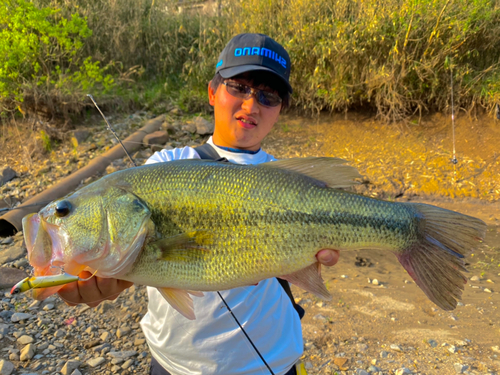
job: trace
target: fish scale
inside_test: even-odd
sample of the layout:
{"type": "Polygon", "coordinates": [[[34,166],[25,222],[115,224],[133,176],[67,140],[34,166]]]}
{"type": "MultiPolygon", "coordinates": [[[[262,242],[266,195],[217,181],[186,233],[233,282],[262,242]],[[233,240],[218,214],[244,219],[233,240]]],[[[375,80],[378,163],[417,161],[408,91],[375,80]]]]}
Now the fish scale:
{"type": "MultiPolygon", "coordinates": [[[[155,266],[158,283],[167,278],[176,280],[175,287],[182,288],[193,285],[199,290],[207,290],[205,285],[217,285],[218,289],[225,289],[229,286],[249,285],[257,280],[275,275],[277,269],[282,269],[283,274],[297,271],[314,262],[316,253],[322,248],[332,248],[341,250],[380,247],[380,237],[389,239],[383,247],[395,249],[405,243],[414,240],[416,236],[398,235],[397,227],[402,222],[391,223],[389,211],[392,203],[368,199],[369,204],[364,203],[364,197],[318,185],[315,181],[308,177],[277,169],[259,171],[259,189],[255,188],[258,168],[229,168],[213,162],[211,167],[197,168],[187,164],[185,168],[196,171],[178,171],[175,167],[154,179],[161,187],[153,189],[157,198],[150,200],[146,194],[143,199],[149,202],[153,222],[169,222],[165,227],[176,232],[161,232],[165,236],[202,229],[213,231],[213,244],[206,246],[209,250],[199,260],[202,265],[194,273],[177,272],[175,267],[186,268],[182,262],[172,264],[171,258],[166,263],[155,266]],[[365,207],[364,212],[353,215],[349,210],[356,206],[365,207]],[[257,256],[264,259],[265,263],[256,264],[250,261],[257,256]],[[164,193],[168,195],[168,199],[158,199],[164,193]],[[210,178],[215,174],[218,178],[210,178]]],[[[150,190],[148,183],[137,184],[133,175],[124,180],[139,189],[133,189],[134,194],[142,198],[144,193],[150,190]]],[[[141,263],[140,259],[130,274],[151,274],[150,261],[141,263]]],[[[412,215],[406,207],[398,213],[399,217],[406,215],[410,223],[412,215]]]]}
{"type": "MultiPolygon", "coordinates": [[[[356,170],[338,158],[305,158],[284,160],[249,166],[203,160],[184,160],[133,168],[111,174],[45,207],[39,214],[26,217],[23,224],[30,260],[36,260],[35,275],[51,275],[50,262],[59,262],[69,273],[87,269],[102,277],[113,277],[156,287],[171,304],[188,318],[193,319],[192,304],[188,292],[221,290],[254,284],[266,278],[279,276],[323,298],[331,298],[320,277],[316,254],[323,248],[342,250],[381,249],[393,253],[430,300],[447,310],[455,308],[463,290],[464,255],[479,245],[478,240],[484,237],[486,226],[481,220],[433,206],[413,203],[388,202],[359,195],[338,188],[350,186],[359,175],[356,170]],[[56,207],[71,208],[58,215],[56,207]]],[[[44,298],[57,289],[38,294],[44,298]]]]}

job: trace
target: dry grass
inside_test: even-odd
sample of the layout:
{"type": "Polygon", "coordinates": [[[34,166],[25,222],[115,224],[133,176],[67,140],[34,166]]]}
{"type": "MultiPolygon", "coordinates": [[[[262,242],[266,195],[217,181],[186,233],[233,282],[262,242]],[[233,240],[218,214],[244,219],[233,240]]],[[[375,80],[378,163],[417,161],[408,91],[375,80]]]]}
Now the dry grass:
{"type": "MultiPolygon", "coordinates": [[[[180,12],[176,0],[77,0],[36,0],[36,5],[49,5],[60,10],[58,18],[67,18],[76,13],[85,17],[92,32],[78,53],[100,62],[115,79],[115,90],[101,97],[101,101],[112,100],[109,96],[120,97],[123,103],[133,102],[154,107],[161,101],[179,101],[187,103],[188,108],[203,108],[197,102],[206,101],[206,85],[213,75],[217,56],[230,38],[239,32],[259,32],[269,34],[284,45],[290,53],[293,62],[292,81],[295,88],[292,104],[295,108],[310,113],[345,111],[368,107],[386,121],[398,121],[430,111],[447,111],[450,107],[450,72],[453,77],[456,105],[471,113],[480,107],[492,112],[494,106],[500,99],[500,75],[498,67],[500,59],[500,1],[479,0],[464,2],[448,0],[337,0],[265,0],[250,0],[243,2],[226,2],[219,13],[180,12]]],[[[62,114],[66,122],[82,110],[86,92],[81,89],[61,90],[40,87],[29,103],[37,103],[37,111],[62,114]]]]}

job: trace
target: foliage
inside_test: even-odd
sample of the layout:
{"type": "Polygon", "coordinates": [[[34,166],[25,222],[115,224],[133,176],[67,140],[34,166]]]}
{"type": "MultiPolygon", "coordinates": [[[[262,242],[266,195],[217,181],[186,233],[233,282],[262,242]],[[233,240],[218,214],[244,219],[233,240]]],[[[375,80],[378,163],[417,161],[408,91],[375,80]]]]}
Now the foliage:
{"type": "Polygon", "coordinates": [[[42,142],[44,150],[47,152],[53,151],[52,150],[52,141],[49,135],[43,130],[42,129],[39,133],[39,136],[42,142]]]}
{"type": "Polygon", "coordinates": [[[433,109],[444,110],[449,106],[450,90],[450,66],[453,76],[455,95],[461,105],[468,107],[479,104],[491,107],[500,97],[499,83],[500,40],[497,36],[500,30],[500,12],[498,1],[476,0],[467,2],[446,0],[319,0],[312,1],[296,0],[284,2],[280,0],[251,0],[242,2],[238,19],[245,21],[233,25],[234,32],[264,32],[282,42],[291,55],[293,67],[292,78],[296,91],[296,105],[307,110],[346,110],[361,105],[375,107],[378,113],[391,120],[400,120],[417,111],[433,109]],[[268,21],[267,14],[273,14],[273,22],[268,21]]]}
{"type": "Polygon", "coordinates": [[[253,0],[224,2],[221,10],[180,10],[178,0],[32,0],[6,0],[7,15],[0,15],[0,56],[9,56],[8,64],[3,63],[0,73],[0,92],[10,92],[17,99],[35,86],[49,95],[83,93],[98,83],[97,91],[120,97],[136,105],[157,108],[165,101],[176,102],[185,109],[199,110],[206,106],[206,85],[213,75],[218,54],[231,37],[241,32],[258,32],[270,35],[285,46],[292,58],[292,83],[295,88],[291,106],[308,112],[345,111],[363,106],[376,110],[378,114],[391,121],[404,119],[417,112],[450,110],[451,76],[457,106],[469,110],[481,105],[491,111],[500,98],[500,38],[500,13],[499,0],[330,0],[253,0]],[[5,53],[10,47],[16,52],[12,55],[5,53]]]}
{"type": "Polygon", "coordinates": [[[92,31],[88,27],[86,21],[77,12],[62,18],[60,8],[37,6],[32,2],[21,0],[6,0],[1,4],[0,21],[0,110],[4,111],[9,108],[14,108],[28,96],[36,96],[42,92],[52,92],[52,95],[66,96],[78,89],[85,90],[100,82],[105,90],[112,86],[113,80],[110,75],[105,76],[105,69],[101,68],[99,61],[93,61],[91,57],[85,57],[80,53],[84,45],[84,40],[92,35],[92,31]]]}

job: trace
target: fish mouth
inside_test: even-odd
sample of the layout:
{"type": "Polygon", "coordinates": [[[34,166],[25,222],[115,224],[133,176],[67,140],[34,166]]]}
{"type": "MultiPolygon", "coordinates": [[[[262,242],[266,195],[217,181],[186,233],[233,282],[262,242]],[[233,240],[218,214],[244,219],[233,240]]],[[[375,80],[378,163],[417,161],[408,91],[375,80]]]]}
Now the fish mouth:
{"type": "Polygon", "coordinates": [[[50,265],[50,262],[52,258],[52,241],[50,237],[43,227],[41,217],[37,214],[31,214],[24,217],[22,221],[23,232],[28,253],[28,259],[30,263],[34,268],[36,274],[38,270],[43,269],[50,265]]]}
{"type": "Polygon", "coordinates": [[[35,275],[45,275],[49,266],[57,266],[63,264],[64,237],[57,233],[62,229],[46,222],[37,214],[31,214],[23,217],[22,224],[25,242],[27,249],[29,262],[34,267],[35,275]]]}

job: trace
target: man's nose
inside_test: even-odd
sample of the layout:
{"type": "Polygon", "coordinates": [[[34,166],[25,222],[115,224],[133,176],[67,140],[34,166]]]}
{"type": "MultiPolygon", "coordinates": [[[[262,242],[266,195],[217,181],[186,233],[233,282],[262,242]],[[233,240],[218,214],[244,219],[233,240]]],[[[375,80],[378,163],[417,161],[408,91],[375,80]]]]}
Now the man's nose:
{"type": "Polygon", "coordinates": [[[241,107],[250,113],[254,113],[258,111],[258,107],[259,105],[255,97],[255,94],[253,93],[248,96],[248,97],[244,99],[241,107]]]}

